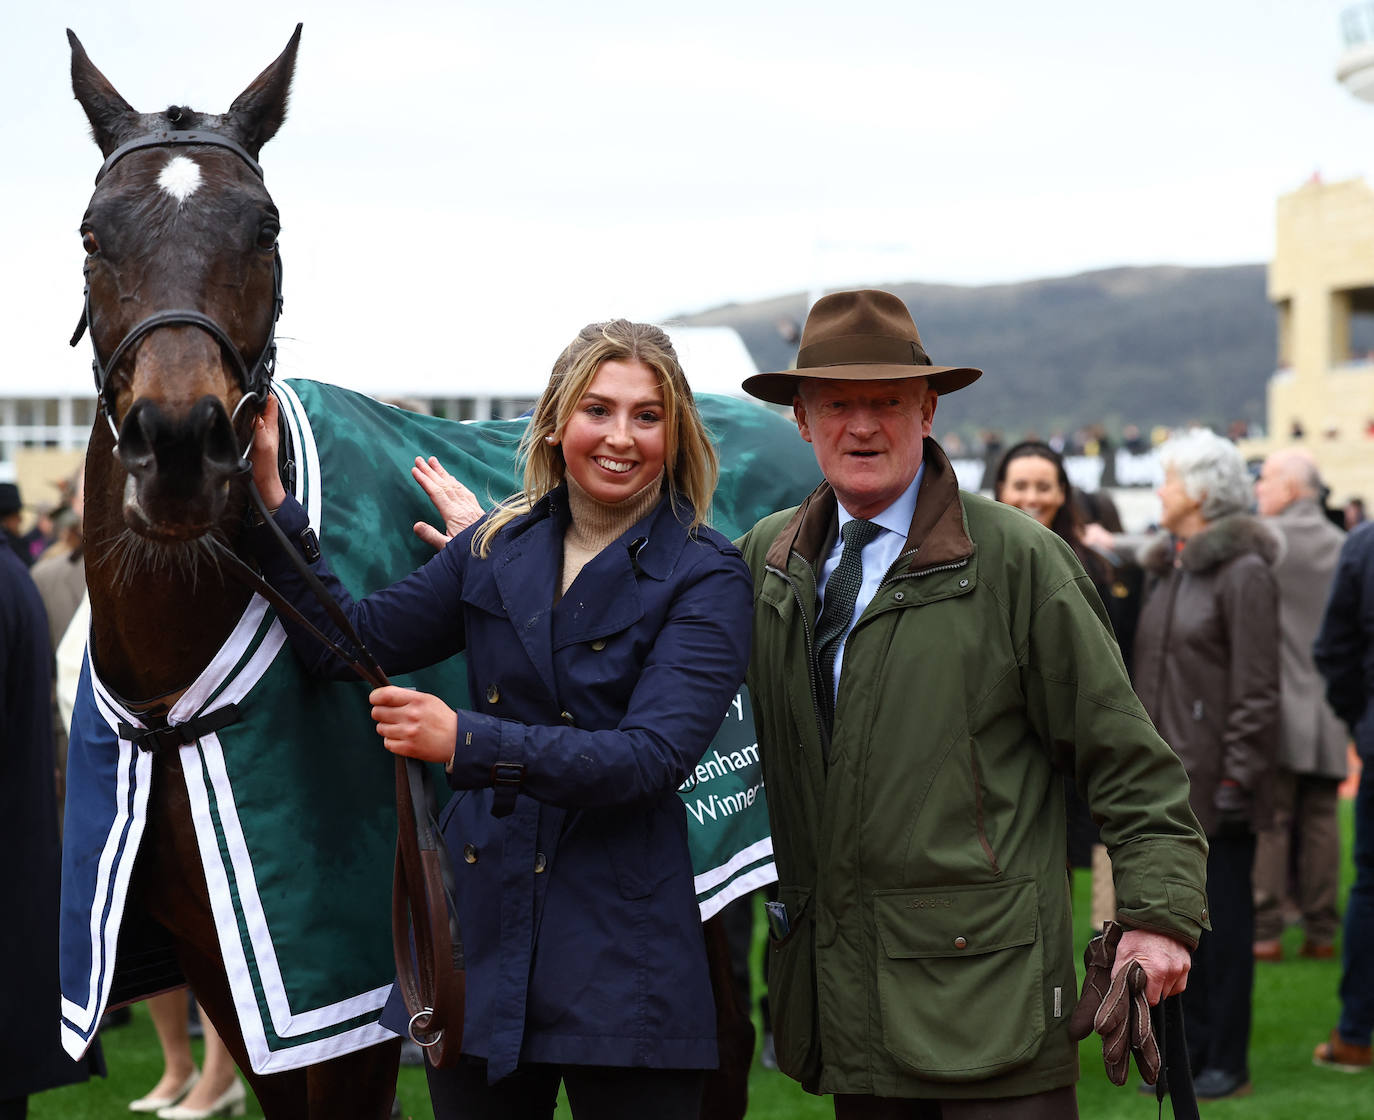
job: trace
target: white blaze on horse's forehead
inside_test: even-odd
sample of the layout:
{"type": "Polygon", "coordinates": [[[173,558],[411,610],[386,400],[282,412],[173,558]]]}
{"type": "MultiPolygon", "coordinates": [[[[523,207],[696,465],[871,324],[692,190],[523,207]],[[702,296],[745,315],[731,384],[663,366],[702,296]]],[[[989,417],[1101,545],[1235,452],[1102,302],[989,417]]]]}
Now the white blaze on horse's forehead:
{"type": "Polygon", "coordinates": [[[159,186],[181,204],[197,190],[202,181],[201,170],[195,161],[184,155],[177,155],[170,159],[160,174],[158,180],[159,186]]]}

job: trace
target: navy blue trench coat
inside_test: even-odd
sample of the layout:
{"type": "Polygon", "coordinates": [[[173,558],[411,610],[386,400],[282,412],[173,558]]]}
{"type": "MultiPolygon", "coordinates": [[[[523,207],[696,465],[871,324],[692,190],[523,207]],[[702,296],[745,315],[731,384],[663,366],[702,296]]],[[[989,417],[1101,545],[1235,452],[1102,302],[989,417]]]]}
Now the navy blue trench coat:
{"type": "MultiPolygon", "coordinates": [[[[500,531],[486,559],[471,555],[471,526],[414,574],[354,603],[320,560],[315,565],[388,675],[405,673],[466,650],[472,709],[458,712],[458,742],[449,782],[456,791],[439,819],[453,863],[467,960],[464,1053],[487,1059],[493,1082],[523,1062],[694,1069],[716,1065],[715,1016],[687,843],[685,811],[676,791],[705,752],[745,674],[750,644],[752,581],[737,549],[713,529],[688,531],[668,498],[587,564],[555,605],[568,512],[564,487],[500,531]],[[508,773],[523,771],[510,815],[494,816],[493,765],[508,773]]],[[[267,578],[324,629],[327,621],[284,558],[264,542],[258,551],[267,578]]],[[[342,665],[307,636],[293,632],[293,645],[312,673],[343,677],[342,665]]],[[[274,516],[292,541],[308,526],[302,508],[291,498],[274,516]]],[[[404,1032],[406,1018],[394,991],[382,1022],[404,1032]]]]}

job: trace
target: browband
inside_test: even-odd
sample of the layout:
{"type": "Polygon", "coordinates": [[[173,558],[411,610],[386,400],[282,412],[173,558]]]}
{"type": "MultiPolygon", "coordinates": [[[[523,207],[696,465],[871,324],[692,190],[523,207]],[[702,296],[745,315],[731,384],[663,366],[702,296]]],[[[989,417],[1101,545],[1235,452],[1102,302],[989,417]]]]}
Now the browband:
{"type": "Polygon", "coordinates": [[[240,157],[260,179],[264,178],[261,166],[242,146],[235,141],[215,132],[202,130],[175,130],[167,129],[137,137],[122,144],[107,157],[95,177],[97,186],[114,164],[131,152],[150,147],[195,145],[209,145],[225,148],[240,157]]]}

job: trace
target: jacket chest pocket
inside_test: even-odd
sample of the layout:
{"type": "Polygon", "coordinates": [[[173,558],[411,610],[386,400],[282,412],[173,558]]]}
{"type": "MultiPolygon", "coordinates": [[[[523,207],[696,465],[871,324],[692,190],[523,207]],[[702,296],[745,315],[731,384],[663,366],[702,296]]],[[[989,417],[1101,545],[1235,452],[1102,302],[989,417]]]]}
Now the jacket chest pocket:
{"type": "Polygon", "coordinates": [[[881,891],[874,898],[878,943],[877,978],[884,1044],[897,1060],[922,1077],[942,1081],[980,1080],[1006,1072],[1030,1060],[1038,1051],[1046,1030],[1043,988],[1043,946],[1039,933],[1037,892],[1031,878],[983,886],[881,891]]]}

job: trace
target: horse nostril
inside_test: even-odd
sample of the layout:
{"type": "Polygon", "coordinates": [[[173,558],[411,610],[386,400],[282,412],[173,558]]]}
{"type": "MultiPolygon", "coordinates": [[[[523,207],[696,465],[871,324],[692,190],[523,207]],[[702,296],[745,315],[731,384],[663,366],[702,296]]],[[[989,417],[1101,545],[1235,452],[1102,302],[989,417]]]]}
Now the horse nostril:
{"type": "Polygon", "coordinates": [[[121,425],[117,450],[118,456],[128,472],[136,476],[143,476],[153,468],[154,454],[160,427],[158,410],[147,401],[137,401],[130,408],[121,425]]]}
{"type": "Polygon", "coordinates": [[[206,466],[214,473],[231,473],[237,466],[240,456],[238,442],[232,428],[228,414],[219,398],[205,396],[193,406],[190,418],[194,438],[202,449],[206,466]]]}

